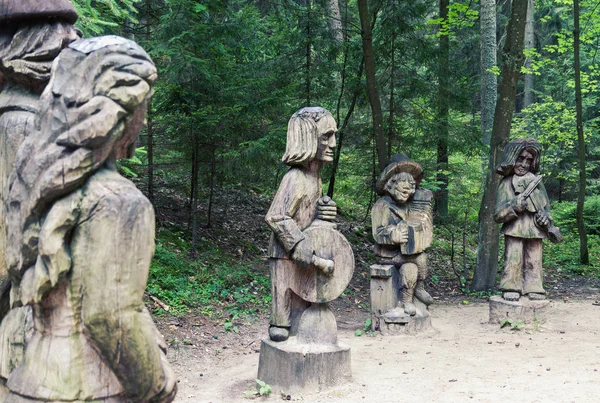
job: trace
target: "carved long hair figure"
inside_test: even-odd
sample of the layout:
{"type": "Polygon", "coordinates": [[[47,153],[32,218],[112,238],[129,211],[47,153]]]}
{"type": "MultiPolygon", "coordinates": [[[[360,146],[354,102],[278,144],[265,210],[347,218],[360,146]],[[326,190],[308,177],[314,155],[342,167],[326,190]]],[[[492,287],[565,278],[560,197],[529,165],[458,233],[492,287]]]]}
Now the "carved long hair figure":
{"type": "Polygon", "coordinates": [[[533,162],[531,166],[530,171],[536,175],[539,171],[540,165],[541,145],[535,138],[519,138],[508,143],[505,147],[500,165],[496,168],[496,172],[503,176],[507,176],[512,174],[517,159],[524,149],[528,151],[533,155],[533,162]]]}
{"type": "Polygon", "coordinates": [[[318,137],[317,122],[326,116],[331,116],[331,113],[322,107],[306,107],[297,111],[290,119],[288,123],[286,147],[286,151],[281,161],[291,166],[303,165],[313,160],[317,152],[318,144],[318,137]]]}
{"type": "Polygon", "coordinates": [[[7,264],[13,280],[18,280],[24,272],[36,262],[41,221],[55,201],[82,186],[89,177],[101,168],[111,156],[123,157],[127,148],[133,144],[143,124],[145,102],[150,95],[151,85],[156,78],[156,68],[144,50],[133,42],[119,37],[109,36],[74,42],[62,52],[54,64],[50,81],[41,98],[40,112],[36,120],[36,130],[20,147],[16,157],[15,168],[10,179],[10,190],[7,204],[8,214],[8,239],[7,264]]]}

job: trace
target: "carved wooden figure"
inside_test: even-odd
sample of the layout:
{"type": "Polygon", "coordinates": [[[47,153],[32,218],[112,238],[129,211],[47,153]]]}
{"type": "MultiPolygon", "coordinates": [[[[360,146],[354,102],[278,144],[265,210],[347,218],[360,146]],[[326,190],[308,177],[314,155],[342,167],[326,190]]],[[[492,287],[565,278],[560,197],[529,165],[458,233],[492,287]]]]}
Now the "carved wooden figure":
{"type": "Polygon", "coordinates": [[[5,203],[7,199],[9,177],[17,150],[25,138],[33,132],[36,113],[39,109],[39,97],[49,80],[52,63],[62,49],[79,37],[72,25],[77,20],[77,15],[69,2],[65,0],[50,0],[39,2],[12,0],[0,1],[0,213],[0,322],[0,401],[3,401],[6,390],[6,381],[11,372],[21,361],[26,343],[32,329],[32,318],[30,306],[10,308],[10,281],[6,267],[6,230],[5,203]]]}
{"type": "Polygon", "coordinates": [[[545,291],[543,287],[542,260],[542,239],[548,238],[555,243],[562,242],[563,238],[558,228],[554,226],[549,210],[549,200],[540,175],[538,175],[540,163],[541,145],[533,138],[522,138],[511,141],[505,148],[502,160],[496,171],[504,177],[499,185],[494,216],[496,221],[503,224],[501,231],[505,237],[505,249],[503,273],[499,289],[503,292],[503,299],[510,301],[518,301],[520,297],[526,295],[532,300],[545,299],[545,291]]]}
{"type": "Polygon", "coordinates": [[[6,402],[170,402],[176,397],[176,379],[165,357],[166,346],[142,300],[154,247],[154,214],[151,204],[133,184],[117,173],[115,160],[132,155],[136,138],[143,124],[146,105],[157,72],[148,55],[134,42],[113,36],[73,41],[58,55],[50,74],[50,80],[40,99],[34,129],[19,147],[9,181],[9,193],[6,201],[7,243],[6,263],[11,282],[11,307],[30,306],[33,312],[33,329],[22,360],[8,377],[6,402]]]}
{"type": "Polygon", "coordinates": [[[291,118],[288,125],[286,152],[282,161],[292,167],[283,178],[265,219],[273,232],[269,248],[269,262],[271,273],[273,297],[269,339],[262,342],[258,377],[272,386],[276,385],[287,390],[328,386],[350,378],[350,357],[349,348],[338,345],[336,320],[326,303],[342,294],[351,279],[354,268],[354,259],[351,247],[345,238],[335,229],[336,205],[329,197],[321,198],[322,188],[320,173],[323,165],[333,160],[335,144],[336,123],[328,111],[318,106],[300,109],[291,118]]]}
{"type": "Polygon", "coordinates": [[[433,232],[431,205],[432,192],[418,187],[423,175],[422,167],[402,154],[394,156],[381,174],[377,184],[377,192],[382,196],[374,205],[371,214],[373,235],[376,243],[375,252],[377,263],[371,267],[371,304],[375,328],[385,333],[389,330],[420,330],[431,324],[427,307],[434,301],[424,287],[427,274],[427,259],[426,250],[432,242],[433,232]]]}

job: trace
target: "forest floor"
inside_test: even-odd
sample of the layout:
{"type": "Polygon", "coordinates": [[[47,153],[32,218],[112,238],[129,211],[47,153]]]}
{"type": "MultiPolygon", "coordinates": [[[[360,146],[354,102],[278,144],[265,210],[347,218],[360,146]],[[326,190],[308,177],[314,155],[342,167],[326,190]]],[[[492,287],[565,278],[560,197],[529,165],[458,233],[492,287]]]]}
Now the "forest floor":
{"type": "MultiPolygon", "coordinates": [[[[351,347],[353,383],[319,393],[307,393],[289,396],[292,401],[319,402],[407,402],[411,401],[454,402],[504,402],[508,399],[523,402],[566,402],[595,401],[600,394],[600,278],[581,276],[558,270],[546,270],[545,283],[551,303],[548,308],[547,320],[535,328],[527,327],[516,330],[488,323],[488,303],[483,295],[465,295],[448,261],[447,251],[430,251],[430,270],[435,281],[430,281],[427,287],[437,302],[430,308],[433,330],[419,335],[382,336],[368,332],[357,338],[355,331],[364,327],[369,315],[369,292],[368,267],[372,263],[371,244],[366,234],[370,230],[363,224],[340,219],[338,225],[353,245],[356,261],[355,275],[346,292],[330,305],[337,318],[339,340],[351,347]]],[[[263,313],[248,317],[205,316],[194,310],[184,315],[163,314],[154,318],[170,346],[169,357],[179,378],[179,392],[175,402],[248,402],[243,392],[255,390],[261,340],[267,335],[268,317],[263,313]]],[[[264,260],[269,232],[262,220],[269,203],[268,198],[233,191],[215,210],[212,226],[201,230],[200,239],[209,241],[241,259],[264,260]]],[[[185,211],[184,200],[172,200],[158,209],[160,225],[179,225],[186,221],[181,212],[185,211]]],[[[274,389],[269,397],[259,397],[254,400],[275,401],[283,399],[280,391],[274,389]]],[[[266,272],[266,261],[255,268],[266,272]]]]}
{"type": "MultiPolygon", "coordinates": [[[[431,309],[433,330],[424,334],[391,336],[369,335],[355,336],[355,330],[362,328],[368,314],[359,308],[349,311],[334,307],[338,321],[340,341],[351,347],[353,382],[321,393],[308,393],[290,396],[292,401],[319,402],[463,402],[467,401],[482,402],[571,402],[594,401],[600,394],[600,306],[593,305],[598,289],[589,289],[589,298],[573,300],[554,299],[548,308],[550,317],[536,329],[510,330],[488,322],[488,306],[485,302],[436,304],[431,309]]],[[[245,402],[244,392],[254,390],[259,358],[260,340],[266,336],[267,320],[263,317],[247,323],[239,323],[239,333],[223,331],[219,323],[189,322],[188,318],[175,324],[163,323],[160,327],[165,337],[177,337],[188,342],[170,346],[170,359],[179,378],[179,391],[176,402],[245,402]]],[[[270,397],[255,400],[277,401],[282,399],[281,392],[274,389],[270,397]]]]}

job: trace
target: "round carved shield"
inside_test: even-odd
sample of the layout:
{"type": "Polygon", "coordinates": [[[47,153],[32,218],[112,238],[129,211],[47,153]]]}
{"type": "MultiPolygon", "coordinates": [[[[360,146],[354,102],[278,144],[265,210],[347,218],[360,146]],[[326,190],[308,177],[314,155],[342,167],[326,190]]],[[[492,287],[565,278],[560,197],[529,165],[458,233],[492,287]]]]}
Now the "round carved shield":
{"type": "Polygon", "coordinates": [[[334,264],[333,272],[329,275],[313,264],[308,267],[299,268],[295,272],[296,277],[293,290],[298,295],[304,300],[313,303],[323,303],[331,301],[340,296],[351,280],[354,270],[354,257],[352,249],[345,237],[328,223],[315,221],[312,225],[303,231],[306,236],[305,240],[318,258],[332,260],[334,264]]]}

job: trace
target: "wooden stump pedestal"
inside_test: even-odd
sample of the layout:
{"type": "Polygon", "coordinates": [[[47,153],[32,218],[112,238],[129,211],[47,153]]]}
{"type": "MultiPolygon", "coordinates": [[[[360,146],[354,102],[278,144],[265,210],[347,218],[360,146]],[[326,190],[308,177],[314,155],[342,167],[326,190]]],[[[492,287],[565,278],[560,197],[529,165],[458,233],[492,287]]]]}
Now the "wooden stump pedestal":
{"type": "Polygon", "coordinates": [[[372,325],[374,330],[379,332],[383,335],[408,334],[419,333],[431,329],[431,319],[427,306],[416,298],[413,301],[417,309],[417,314],[413,316],[407,315],[399,305],[400,279],[399,270],[393,265],[377,264],[371,266],[371,305],[372,325]]]}
{"type": "Polygon", "coordinates": [[[501,323],[504,319],[509,319],[516,322],[521,322],[525,324],[534,324],[536,321],[539,325],[545,321],[547,314],[547,308],[549,304],[550,300],[530,300],[526,297],[522,297],[517,301],[509,301],[505,300],[500,296],[492,296],[489,300],[489,323],[501,323]]]}

